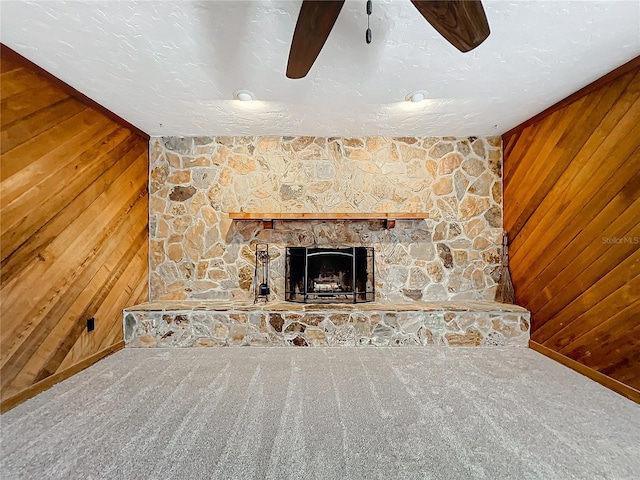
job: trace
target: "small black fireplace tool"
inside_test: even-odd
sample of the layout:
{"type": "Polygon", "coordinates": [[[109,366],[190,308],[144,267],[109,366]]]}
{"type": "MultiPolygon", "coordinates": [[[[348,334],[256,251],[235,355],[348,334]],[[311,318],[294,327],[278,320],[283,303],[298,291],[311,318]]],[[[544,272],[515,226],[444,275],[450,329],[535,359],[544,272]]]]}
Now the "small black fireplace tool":
{"type": "Polygon", "coordinates": [[[254,303],[257,303],[259,299],[263,299],[268,302],[270,292],[268,274],[269,276],[269,261],[268,244],[264,243],[257,243],[255,249],[255,269],[253,285],[254,287],[254,303]]]}

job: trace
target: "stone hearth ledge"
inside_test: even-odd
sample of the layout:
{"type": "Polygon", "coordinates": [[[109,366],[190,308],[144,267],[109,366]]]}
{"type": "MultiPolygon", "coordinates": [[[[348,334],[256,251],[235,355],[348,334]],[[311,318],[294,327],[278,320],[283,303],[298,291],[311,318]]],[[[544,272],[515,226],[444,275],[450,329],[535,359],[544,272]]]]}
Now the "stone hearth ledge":
{"type": "Polygon", "coordinates": [[[529,346],[530,314],[524,307],[487,301],[388,302],[317,304],[301,304],[281,301],[255,304],[245,302],[191,301],[155,301],[132,306],[123,310],[124,336],[128,347],[189,347],[258,345],[263,346],[413,346],[421,345],[480,346],[529,346]]]}

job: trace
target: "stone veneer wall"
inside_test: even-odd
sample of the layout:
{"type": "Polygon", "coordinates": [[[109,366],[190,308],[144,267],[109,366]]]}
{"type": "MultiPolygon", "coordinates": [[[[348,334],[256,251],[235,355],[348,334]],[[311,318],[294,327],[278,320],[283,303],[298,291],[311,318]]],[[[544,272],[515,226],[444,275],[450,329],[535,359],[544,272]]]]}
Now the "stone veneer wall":
{"type": "Polygon", "coordinates": [[[272,299],[282,300],[284,287],[284,249],[285,245],[334,244],[374,245],[376,252],[376,293],[379,300],[397,301],[418,300],[493,300],[501,252],[502,218],[502,148],[500,138],[477,138],[429,137],[424,138],[210,137],[165,137],[150,139],[150,300],[212,299],[217,300],[251,300],[254,265],[253,246],[257,240],[270,242],[272,299]],[[314,221],[276,222],[273,230],[263,230],[261,222],[230,222],[228,212],[253,212],[428,212],[428,220],[397,221],[394,229],[384,230],[380,221],[314,221]]]}

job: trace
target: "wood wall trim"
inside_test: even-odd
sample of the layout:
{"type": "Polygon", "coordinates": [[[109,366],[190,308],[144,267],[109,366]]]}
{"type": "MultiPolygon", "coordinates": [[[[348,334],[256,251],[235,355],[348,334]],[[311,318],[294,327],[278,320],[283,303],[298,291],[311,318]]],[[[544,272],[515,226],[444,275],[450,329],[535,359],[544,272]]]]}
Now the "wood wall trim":
{"type": "Polygon", "coordinates": [[[581,374],[622,395],[635,402],[640,404],[640,391],[634,388],[624,384],[610,377],[584,365],[572,359],[550,349],[534,341],[530,341],[530,348],[535,351],[564,365],[581,374]]]}
{"type": "Polygon", "coordinates": [[[36,64],[4,44],[0,42],[0,47],[4,57],[24,66],[32,71],[45,78],[61,90],[70,95],[76,98],[86,105],[100,112],[110,119],[140,136],[149,142],[150,135],[84,94],[36,64]]]}
{"type": "Polygon", "coordinates": [[[147,298],[148,274],[148,140],[59,88],[59,83],[2,47],[0,54],[0,95],[2,102],[0,116],[0,187],[2,194],[0,209],[0,402],[12,405],[52,384],[43,382],[65,378],[101,356],[104,349],[123,340],[122,309],[147,298]],[[88,332],[87,321],[94,318],[95,328],[88,332]]]}
{"type": "Polygon", "coordinates": [[[640,60],[635,59],[585,90],[558,105],[559,109],[525,127],[504,140],[504,160],[503,221],[510,240],[510,270],[518,304],[531,311],[531,340],[571,361],[574,369],[598,372],[599,382],[618,391],[626,384],[625,392],[640,391],[640,302],[637,294],[640,284],[640,159],[640,60]]]}
{"type": "Polygon", "coordinates": [[[567,106],[621,76],[631,71],[640,67],[640,56],[638,56],[607,74],[584,87],[571,95],[551,106],[541,112],[518,125],[503,134],[502,136],[504,143],[512,135],[522,131],[527,127],[535,123],[557,111],[567,106]]]}
{"type": "Polygon", "coordinates": [[[125,342],[122,340],[94,354],[82,361],[62,371],[48,377],[32,385],[28,388],[13,396],[8,398],[0,403],[0,413],[4,413],[12,409],[18,405],[55,385],[87,368],[102,359],[124,348],[125,342]]]}

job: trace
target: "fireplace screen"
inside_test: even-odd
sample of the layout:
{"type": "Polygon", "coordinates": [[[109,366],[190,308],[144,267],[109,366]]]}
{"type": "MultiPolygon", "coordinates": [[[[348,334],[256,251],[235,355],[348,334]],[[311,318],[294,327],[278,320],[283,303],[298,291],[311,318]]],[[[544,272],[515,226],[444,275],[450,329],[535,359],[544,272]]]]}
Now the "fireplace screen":
{"type": "Polygon", "coordinates": [[[285,294],[285,300],[303,303],[369,302],[375,300],[374,253],[373,247],[351,247],[331,248],[314,246],[312,247],[287,247],[286,251],[285,294]]]}

